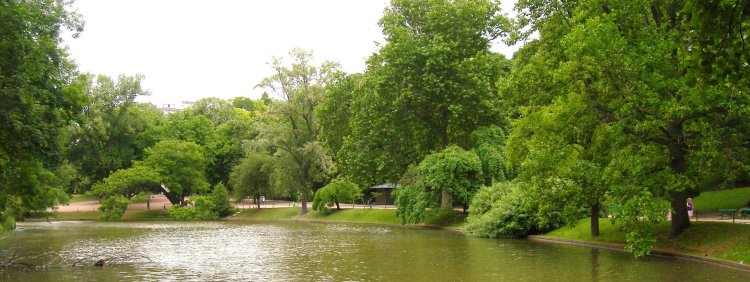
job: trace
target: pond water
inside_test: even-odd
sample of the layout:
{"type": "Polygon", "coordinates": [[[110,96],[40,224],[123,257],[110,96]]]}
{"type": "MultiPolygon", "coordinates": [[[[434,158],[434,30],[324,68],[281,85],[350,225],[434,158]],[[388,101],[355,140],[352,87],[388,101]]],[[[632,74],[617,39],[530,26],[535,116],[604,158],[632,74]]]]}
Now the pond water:
{"type": "Polygon", "coordinates": [[[368,225],[304,223],[242,223],[220,222],[182,223],[175,222],[153,223],[40,222],[19,224],[19,229],[0,241],[0,262],[14,256],[27,265],[0,269],[0,281],[316,281],[637,281],[750,281],[750,273],[677,259],[651,257],[637,260],[623,253],[569,246],[535,243],[522,240],[493,240],[473,238],[448,231],[368,225]],[[100,259],[108,261],[102,268],[93,264],[100,259]]]}

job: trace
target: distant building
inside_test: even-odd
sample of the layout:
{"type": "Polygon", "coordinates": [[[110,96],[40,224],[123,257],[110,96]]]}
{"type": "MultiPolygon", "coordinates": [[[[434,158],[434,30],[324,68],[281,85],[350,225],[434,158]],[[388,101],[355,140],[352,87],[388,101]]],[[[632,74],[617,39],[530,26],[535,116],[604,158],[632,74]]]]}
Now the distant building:
{"type": "Polygon", "coordinates": [[[169,114],[177,112],[180,110],[177,106],[176,104],[162,104],[162,106],[158,108],[165,114],[169,114]]]}
{"type": "Polygon", "coordinates": [[[367,191],[372,200],[372,204],[381,205],[388,205],[393,204],[393,193],[394,189],[398,187],[398,185],[393,183],[385,183],[377,185],[368,188],[367,191]]]}
{"type": "Polygon", "coordinates": [[[188,107],[194,103],[193,101],[183,101],[179,104],[175,104],[167,103],[169,104],[164,104],[160,107],[159,108],[163,113],[168,114],[178,112],[188,107]]]}

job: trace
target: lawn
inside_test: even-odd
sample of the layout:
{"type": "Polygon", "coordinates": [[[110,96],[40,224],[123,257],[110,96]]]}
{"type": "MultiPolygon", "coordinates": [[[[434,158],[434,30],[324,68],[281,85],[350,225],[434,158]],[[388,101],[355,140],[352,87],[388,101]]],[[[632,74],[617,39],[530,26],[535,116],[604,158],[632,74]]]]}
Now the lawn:
{"type": "Polygon", "coordinates": [[[694,199],[696,212],[716,212],[720,209],[737,208],[746,207],[750,201],[750,187],[739,188],[715,191],[704,192],[694,199]]]}
{"type": "Polygon", "coordinates": [[[259,209],[246,209],[242,210],[235,215],[228,218],[231,220],[290,220],[294,218],[299,215],[300,208],[264,208],[259,209]]]}
{"type": "MultiPolygon", "coordinates": [[[[57,212],[46,215],[41,215],[36,218],[40,219],[61,220],[69,221],[78,220],[99,220],[99,211],[81,211],[79,212],[57,212]]],[[[135,221],[158,220],[171,220],[165,210],[158,210],[139,210],[135,211],[129,210],[123,215],[123,221],[135,221]]]]}
{"type": "MultiPolygon", "coordinates": [[[[675,239],[668,238],[669,228],[669,223],[665,222],[656,227],[657,237],[656,248],[681,252],[701,256],[713,257],[746,263],[750,262],[750,225],[709,222],[692,222],[691,227],[675,239]]],[[[601,219],[600,226],[600,238],[593,239],[590,234],[589,219],[582,219],[573,227],[564,227],[545,234],[548,236],[574,240],[608,242],[613,243],[624,243],[625,233],[619,230],[606,219],[601,219]]]]}
{"type": "MultiPolygon", "coordinates": [[[[339,222],[364,223],[387,224],[400,224],[400,221],[396,215],[396,209],[347,209],[337,210],[333,209],[326,213],[320,213],[315,211],[311,211],[305,215],[299,215],[300,208],[268,208],[266,209],[251,209],[243,210],[234,216],[230,217],[229,220],[283,220],[316,221],[339,222]]],[[[426,225],[457,227],[464,223],[464,217],[456,213],[448,214],[444,213],[429,217],[426,221],[426,225]]]]}
{"type": "Polygon", "coordinates": [[[316,220],[327,221],[346,222],[368,223],[385,224],[401,224],[395,213],[395,210],[391,209],[344,209],[342,210],[332,210],[328,213],[311,212],[303,217],[306,220],[316,220]]]}

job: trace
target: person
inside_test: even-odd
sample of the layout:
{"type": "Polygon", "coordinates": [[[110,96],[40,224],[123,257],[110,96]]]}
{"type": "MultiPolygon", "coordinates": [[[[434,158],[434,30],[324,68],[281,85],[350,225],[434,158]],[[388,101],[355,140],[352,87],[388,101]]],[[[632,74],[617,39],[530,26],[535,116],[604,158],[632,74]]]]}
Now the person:
{"type": "Polygon", "coordinates": [[[694,211],[693,213],[694,207],[693,200],[692,198],[688,198],[687,201],[687,210],[689,217],[689,218],[693,218],[693,217],[694,211]]]}

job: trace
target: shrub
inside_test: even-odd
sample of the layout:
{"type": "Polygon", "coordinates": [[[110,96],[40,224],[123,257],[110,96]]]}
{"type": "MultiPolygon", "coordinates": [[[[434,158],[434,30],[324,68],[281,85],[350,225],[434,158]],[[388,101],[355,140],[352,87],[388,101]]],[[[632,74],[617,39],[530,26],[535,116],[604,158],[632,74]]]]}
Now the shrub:
{"type": "Polygon", "coordinates": [[[394,191],[395,203],[397,207],[396,214],[399,218],[402,224],[414,224],[422,222],[430,215],[430,211],[438,209],[439,194],[425,192],[425,188],[418,183],[399,187],[394,191]]]}
{"type": "Polygon", "coordinates": [[[226,188],[222,183],[219,183],[214,186],[213,191],[211,196],[214,204],[214,210],[218,217],[225,217],[232,214],[233,210],[230,204],[229,199],[229,194],[226,188]]]}
{"type": "Polygon", "coordinates": [[[219,218],[216,208],[216,203],[214,202],[214,198],[210,196],[203,195],[201,196],[195,196],[190,199],[193,201],[193,207],[195,210],[195,219],[204,220],[211,220],[219,218]]]}
{"type": "Polygon", "coordinates": [[[121,195],[111,195],[104,199],[101,204],[99,208],[100,215],[100,219],[107,221],[121,220],[127,208],[129,201],[127,198],[121,195]]]}
{"type": "Polygon", "coordinates": [[[483,187],[476,195],[472,201],[467,221],[466,230],[470,233],[482,237],[496,238],[507,237],[517,238],[554,229],[564,224],[563,217],[556,207],[547,206],[537,193],[539,189],[523,182],[503,182],[487,187],[483,187]]]}
{"type": "Polygon", "coordinates": [[[192,207],[185,207],[173,206],[168,209],[168,213],[169,217],[170,217],[177,220],[192,220],[196,219],[196,210],[192,207]]]}
{"type": "Polygon", "coordinates": [[[340,203],[345,202],[352,202],[360,197],[361,197],[361,189],[351,182],[344,180],[335,180],[317,191],[314,196],[313,203],[313,210],[321,212],[326,212],[329,205],[335,205],[337,209],[340,209],[340,203]]]}
{"type": "Polygon", "coordinates": [[[220,191],[212,193],[211,195],[200,195],[191,197],[189,206],[180,207],[176,206],[171,207],[168,211],[170,217],[177,220],[213,220],[217,219],[222,215],[220,211],[224,211],[227,215],[232,212],[228,200],[228,193],[224,187],[216,185],[220,191]]]}

